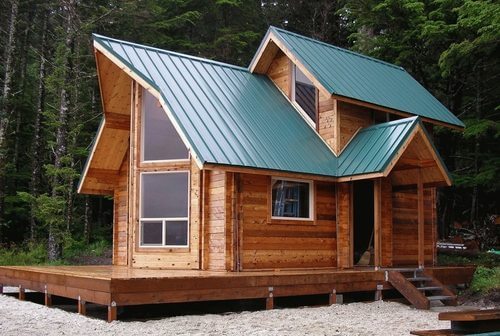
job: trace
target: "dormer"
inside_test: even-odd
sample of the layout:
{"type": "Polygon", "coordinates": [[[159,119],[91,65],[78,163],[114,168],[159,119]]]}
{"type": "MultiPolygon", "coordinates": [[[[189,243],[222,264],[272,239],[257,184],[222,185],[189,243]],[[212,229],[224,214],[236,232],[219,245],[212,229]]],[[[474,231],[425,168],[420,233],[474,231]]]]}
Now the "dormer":
{"type": "Polygon", "coordinates": [[[270,27],[249,67],[250,72],[267,75],[291,102],[304,119],[322,138],[336,155],[340,155],[351,140],[361,129],[370,125],[418,115],[426,126],[437,125],[460,129],[464,127],[463,123],[456,117],[402,68],[398,66],[274,27],[270,27]]]}

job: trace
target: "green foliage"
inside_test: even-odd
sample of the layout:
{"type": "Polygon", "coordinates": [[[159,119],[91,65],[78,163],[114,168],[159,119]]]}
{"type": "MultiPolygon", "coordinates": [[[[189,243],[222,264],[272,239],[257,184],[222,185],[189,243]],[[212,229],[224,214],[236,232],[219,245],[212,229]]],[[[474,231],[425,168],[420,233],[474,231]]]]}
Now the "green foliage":
{"type": "Polygon", "coordinates": [[[492,268],[495,267],[500,267],[500,256],[490,253],[484,252],[474,256],[465,256],[445,254],[438,254],[438,264],[442,266],[447,266],[474,265],[492,268]]]}
{"type": "Polygon", "coordinates": [[[75,259],[81,256],[86,256],[99,257],[105,255],[105,253],[111,249],[111,242],[104,240],[98,240],[89,244],[81,240],[76,240],[69,236],[67,236],[64,241],[63,248],[63,258],[66,260],[70,260],[75,259]]]}
{"type": "Polygon", "coordinates": [[[29,243],[25,246],[19,247],[13,246],[9,248],[0,248],[0,265],[6,266],[7,265],[36,265],[43,264],[47,263],[47,255],[46,246],[41,243],[29,243]]]}
{"type": "Polygon", "coordinates": [[[475,272],[473,279],[471,283],[471,289],[475,292],[480,292],[485,293],[492,290],[500,290],[500,267],[488,268],[483,266],[478,266],[475,272]]]}

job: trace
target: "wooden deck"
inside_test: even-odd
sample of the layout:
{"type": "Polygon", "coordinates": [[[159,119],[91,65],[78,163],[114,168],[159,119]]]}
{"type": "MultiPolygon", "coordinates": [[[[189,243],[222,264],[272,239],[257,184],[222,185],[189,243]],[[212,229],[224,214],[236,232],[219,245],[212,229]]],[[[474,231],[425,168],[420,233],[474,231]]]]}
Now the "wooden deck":
{"type": "MultiPolygon", "coordinates": [[[[5,266],[0,268],[0,289],[4,286],[19,287],[19,298],[24,300],[24,291],[27,289],[45,293],[45,303],[50,306],[52,295],[78,300],[78,311],[85,315],[85,304],[89,302],[108,306],[108,321],[116,320],[117,307],[122,306],[162,303],[172,303],[219,300],[260,299],[266,300],[266,308],[273,309],[274,297],[281,297],[320,294],[329,295],[329,303],[336,303],[336,294],[364,291],[373,291],[379,298],[382,290],[393,288],[386,280],[385,270],[376,270],[369,268],[341,270],[334,269],[239,272],[217,272],[190,270],[168,270],[136,269],[123,266],[61,266],[51,267],[5,266]]],[[[470,282],[475,267],[430,267],[425,269],[430,272],[444,284],[450,285],[470,282]]]]}

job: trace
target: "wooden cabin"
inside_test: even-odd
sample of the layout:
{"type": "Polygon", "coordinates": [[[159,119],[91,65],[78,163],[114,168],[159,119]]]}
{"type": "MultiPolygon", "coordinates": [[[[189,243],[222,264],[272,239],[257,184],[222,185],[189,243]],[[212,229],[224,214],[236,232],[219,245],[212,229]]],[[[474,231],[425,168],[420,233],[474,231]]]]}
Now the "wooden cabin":
{"type": "MultiPolygon", "coordinates": [[[[241,67],[95,35],[94,45],[104,116],[79,185],[79,193],[112,196],[114,200],[113,247],[113,269],[108,271],[111,295],[102,300],[116,316],[116,305],[217,299],[285,296],[374,289],[398,288],[405,279],[384,276],[383,269],[428,269],[446,284],[464,282],[471,276],[459,277],[460,269],[440,271],[436,268],[436,187],[452,185],[451,178],[432,141],[433,125],[461,129],[465,125],[401,67],[327,44],[271,26],[248,68],[241,67]],[[156,281],[148,295],[114,294],[121,286],[112,286],[114,276],[148,277],[154,268],[154,278],[182,274],[183,284],[172,285],[162,284],[165,295],[159,294],[156,281]],[[208,282],[208,276],[230,278],[223,289],[220,281],[208,282]],[[213,291],[193,294],[197,286],[210,286],[213,291]],[[186,274],[205,281],[187,285],[186,274]],[[178,269],[193,273],[175,273],[178,269]]],[[[3,276],[0,268],[0,283],[12,283],[20,271],[3,276]]],[[[146,282],[128,291],[148,291],[146,282]]]]}
{"type": "Polygon", "coordinates": [[[436,259],[436,187],[451,185],[451,178],[432,142],[433,125],[462,128],[463,124],[403,69],[394,65],[279,29],[271,27],[248,69],[99,36],[93,37],[104,113],[104,117],[79,186],[79,193],[114,196],[113,264],[134,267],[238,271],[329,267],[348,268],[355,266],[365,251],[372,250],[372,257],[362,264],[383,267],[435,265],[436,259]]]}

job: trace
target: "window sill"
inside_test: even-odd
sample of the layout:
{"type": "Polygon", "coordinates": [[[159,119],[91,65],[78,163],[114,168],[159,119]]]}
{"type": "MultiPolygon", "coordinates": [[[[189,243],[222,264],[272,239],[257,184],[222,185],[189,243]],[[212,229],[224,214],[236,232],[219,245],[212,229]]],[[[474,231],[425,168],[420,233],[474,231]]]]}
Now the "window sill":
{"type": "Polygon", "coordinates": [[[314,219],[285,219],[271,218],[268,220],[268,224],[273,225],[314,225],[316,224],[314,219]]]}
{"type": "Polygon", "coordinates": [[[140,246],[136,248],[136,252],[143,253],[149,253],[153,252],[154,253],[189,253],[191,248],[183,246],[179,247],[174,247],[168,246],[170,247],[154,246],[149,247],[147,246],[140,246]]]}

